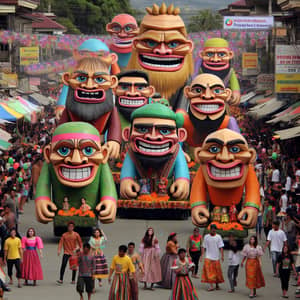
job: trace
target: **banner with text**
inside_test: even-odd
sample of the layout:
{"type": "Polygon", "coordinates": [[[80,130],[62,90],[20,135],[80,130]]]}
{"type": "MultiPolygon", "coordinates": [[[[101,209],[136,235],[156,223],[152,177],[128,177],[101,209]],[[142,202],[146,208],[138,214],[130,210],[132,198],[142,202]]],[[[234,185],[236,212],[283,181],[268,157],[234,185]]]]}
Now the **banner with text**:
{"type": "Polygon", "coordinates": [[[274,17],[272,16],[224,16],[223,23],[223,28],[226,29],[239,29],[243,30],[248,29],[267,30],[271,29],[274,25],[274,17]]]}

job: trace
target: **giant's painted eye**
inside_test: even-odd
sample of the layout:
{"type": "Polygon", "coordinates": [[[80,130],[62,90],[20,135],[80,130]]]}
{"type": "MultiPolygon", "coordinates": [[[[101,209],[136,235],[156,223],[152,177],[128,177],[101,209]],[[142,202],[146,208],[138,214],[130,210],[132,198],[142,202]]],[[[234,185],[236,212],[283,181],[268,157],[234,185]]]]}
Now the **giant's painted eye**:
{"type": "Polygon", "coordinates": [[[107,81],[103,78],[101,77],[96,77],[94,80],[96,83],[101,84],[107,81]]]}
{"type": "Polygon", "coordinates": [[[166,128],[161,128],[159,131],[162,135],[166,135],[170,134],[170,130],[166,128]]]}
{"type": "Polygon", "coordinates": [[[236,146],[233,146],[229,148],[229,151],[232,153],[239,153],[241,151],[240,147],[236,146]]]}
{"type": "Polygon", "coordinates": [[[157,42],[153,40],[149,39],[145,41],[145,43],[148,47],[153,48],[157,47],[158,46],[158,42],[157,42]]]}
{"type": "Polygon", "coordinates": [[[63,146],[57,149],[58,154],[62,155],[60,156],[65,156],[65,157],[69,155],[71,151],[70,148],[66,147],[67,146],[63,146]]]}
{"type": "Polygon", "coordinates": [[[209,57],[213,57],[214,56],[214,52],[208,52],[205,54],[209,57]]]}
{"type": "Polygon", "coordinates": [[[192,92],[198,94],[202,92],[202,88],[200,87],[194,87],[196,88],[192,88],[192,92]]]}
{"type": "Polygon", "coordinates": [[[121,89],[125,91],[126,91],[130,88],[127,86],[121,86],[121,89]]]}
{"type": "Polygon", "coordinates": [[[139,86],[135,88],[137,89],[135,90],[141,91],[146,87],[140,86],[139,86]]]}
{"type": "Polygon", "coordinates": [[[133,30],[132,26],[128,25],[127,24],[124,28],[125,33],[126,32],[129,32],[133,30]]]}
{"type": "Polygon", "coordinates": [[[224,92],[224,89],[220,88],[216,88],[212,91],[216,94],[220,94],[224,92]]]}
{"type": "Polygon", "coordinates": [[[114,25],[112,28],[113,31],[116,32],[120,32],[121,30],[121,26],[119,25],[114,25]]]}
{"type": "Polygon", "coordinates": [[[82,151],[84,155],[89,156],[90,156],[95,153],[96,149],[90,146],[88,146],[84,148],[83,147],[82,151]]]}
{"type": "Polygon", "coordinates": [[[209,152],[215,154],[220,152],[221,151],[220,147],[216,146],[212,146],[209,148],[209,152]]]}
{"type": "Polygon", "coordinates": [[[219,51],[218,56],[223,58],[224,56],[225,58],[226,54],[225,52],[220,52],[219,51]]]}
{"type": "Polygon", "coordinates": [[[82,83],[86,81],[87,81],[87,76],[83,75],[79,75],[81,76],[77,76],[76,79],[78,81],[82,83]]]}
{"type": "Polygon", "coordinates": [[[148,132],[150,130],[146,127],[139,127],[138,129],[137,127],[137,131],[140,133],[143,133],[144,134],[148,132]]]}
{"type": "Polygon", "coordinates": [[[176,41],[172,41],[170,42],[166,45],[170,48],[174,48],[178,47],[179,43],[179,42],[176,41]]]}

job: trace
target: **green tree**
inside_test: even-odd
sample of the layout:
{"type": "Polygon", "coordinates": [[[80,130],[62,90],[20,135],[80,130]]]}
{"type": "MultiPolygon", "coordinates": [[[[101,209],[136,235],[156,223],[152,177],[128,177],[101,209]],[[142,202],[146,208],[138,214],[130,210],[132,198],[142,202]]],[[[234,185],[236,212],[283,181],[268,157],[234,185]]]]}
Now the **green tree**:
{"type": "Polygon", "coordinates": [[[206,9],[204,10],[200,10],[197,15],[190,17],[189,21],[189,25],[187,27],[189,32],[207,31],[211,30],[222,29],[223,23],[223,18],[219,13],[215,12],[214,12],[210,9],[206,9]]]}

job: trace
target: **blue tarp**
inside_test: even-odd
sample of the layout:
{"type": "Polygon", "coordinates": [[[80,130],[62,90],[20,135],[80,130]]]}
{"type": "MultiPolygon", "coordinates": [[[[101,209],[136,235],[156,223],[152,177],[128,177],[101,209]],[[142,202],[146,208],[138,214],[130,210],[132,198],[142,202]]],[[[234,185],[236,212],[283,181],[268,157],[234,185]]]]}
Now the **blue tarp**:
{"type": "Polygon", "coordinates": [[[17,120],[16,117],[15,117],[9,113],[1,106],[0,107],[0,119],[5,119],[3,120],[11,121],[15,122],[17,120]]]}

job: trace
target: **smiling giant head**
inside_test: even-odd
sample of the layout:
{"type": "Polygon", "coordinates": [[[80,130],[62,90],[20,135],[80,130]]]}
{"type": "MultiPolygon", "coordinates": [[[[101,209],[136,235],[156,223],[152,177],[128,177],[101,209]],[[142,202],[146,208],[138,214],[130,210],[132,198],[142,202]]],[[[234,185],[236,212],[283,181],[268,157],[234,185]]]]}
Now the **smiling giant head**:
{"type": "Polygon", "coordinates": [[[98,171],[98,168],[101,163],[105,163],[107,159],[107,150],[101,148],[100,137],[98,130],[90,124],[82,122],[70,122],[58,126],[54,132],[51,143],[44,148],[44,156],[47,163],[52,164],[54,171],[59,182],[65,186],[68,186],[74,188],[80,188],[88,185],[93,182],[98,171]]]}
{"type": "Polygon", "coordinates": [[[256,155],[256,150],[249,148],[248,144],[244,137],[240,134],[228,129],[222,129],[208,135],[201,147],[195,149],[195,157],[197,157],[200,162],[203,175],[207,184],[210,186],[217,188],[234,188],[243,186],[248,174],[249,165],[254,162],[256,155]]]}

